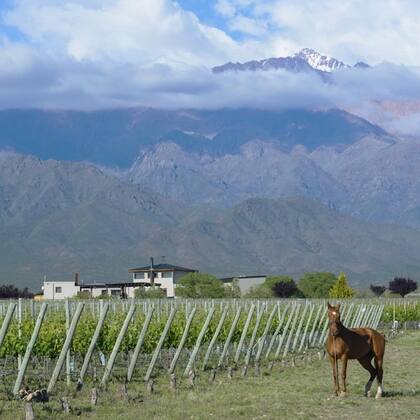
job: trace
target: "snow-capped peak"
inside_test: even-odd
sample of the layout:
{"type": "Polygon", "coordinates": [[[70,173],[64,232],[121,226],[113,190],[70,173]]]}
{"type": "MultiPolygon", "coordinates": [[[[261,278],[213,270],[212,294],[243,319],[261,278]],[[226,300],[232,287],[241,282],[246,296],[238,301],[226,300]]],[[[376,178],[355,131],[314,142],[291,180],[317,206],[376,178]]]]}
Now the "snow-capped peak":
{"type": "Polygon", "coordinates": [[[332,57],[320,54],[320,53],[312,49],[308,48],[304,48],[299,52],[295,54],[295,57],[298,57],[306,61],[312,68],[325,72],[332,72],[339,69],[351,67],[346,64],[332,57]]]}

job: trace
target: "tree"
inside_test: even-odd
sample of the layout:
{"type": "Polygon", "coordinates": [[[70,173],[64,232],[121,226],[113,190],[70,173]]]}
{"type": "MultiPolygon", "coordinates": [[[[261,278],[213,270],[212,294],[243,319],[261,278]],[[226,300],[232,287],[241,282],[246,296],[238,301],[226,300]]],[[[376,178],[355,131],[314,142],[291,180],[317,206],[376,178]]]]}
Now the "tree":
{"type": "Polygon", "coordinates": [[[286,276],[271,276],[266,279],[264,283],[272,290],[274,296],[282,298],[288,298],[297,294],[298,290],[297,286],[293,278],[286,276]]]}
{"type": "Polygon", "coordinates": [[[138,299],[160,299],[165,298],[167,297],[166,292],[164,289],[154,286],[156,287],[140,287],[134,290],[134,297],[138,299]]]}
{"type": "Polygon", "coordinates": [[[391,292],[396,293],[403,297],[411,292],[415,291],[417,288],[417,283],[416,281],[409,278],[406,278],[396,277],[391,281],[390,280],[389,284],[388,288],[391,292]]]}
{"type": "Polygon", "coordinates": [[[245,297],[249,298],[260,299],[272,298],[274,297],[274,293],[271,288],[270,288],[264,283],[252,287],[246,292],[245,297]]]}
{"type": "Polygon", "coordinates": [[[337,277],[333,273],[327,272],[314,272],[312,273],[306,273],[299,281],[298,285],[300,290],[306,298],[325,298],[329,296],[329,292],[331,288],[335,283],[337,281],[337,277]]]}
{"type": "Polygon", "coordinates": [[[175,292],[177,296],[192,298],[221,298],[225,297],[226,292],[222,281],[211,275],[205,273],[193,272],[182,277],[176,287],[175,292]]]}
{"type": "Polygon", "coordinates": [[[330,290],[329,293],[329,297],[332,298],[336,299],[349,298],[353,297],[355,293],[354,289],[353,289],[348,285],[346,276],[344,273],[340,273],[338,277],[336,282],[330,290]]]}
{"type": "Polygon", "coordinates": [[[379,297],[380,296],[386,291],[386,287],[385,286],[371,285],[370,284],[370,289],[375,295],[375,296],[379,297]]]}
{"type": "Polygon", "coordinates": [[[30,293],[26,287],[22,290],[11,284],[7,284],[9,285],[1,285],[0,288],[0,298],[32,298],[34,293],[30,293]]]}

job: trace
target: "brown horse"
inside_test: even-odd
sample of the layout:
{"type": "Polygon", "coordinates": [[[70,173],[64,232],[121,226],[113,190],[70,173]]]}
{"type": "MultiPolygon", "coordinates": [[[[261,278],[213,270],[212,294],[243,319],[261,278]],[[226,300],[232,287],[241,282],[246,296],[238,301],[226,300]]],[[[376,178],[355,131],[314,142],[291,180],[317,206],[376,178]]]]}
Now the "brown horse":
{"type": "Polygon", "coordinates": [[[342,383],[343,387],[340,396],[345,396],[346,390],[346,377],[347,363],[349,359],[357,359],[362,366],[370,373],[370,378],[365,387],[365,396],[370,396],[370,389],[376,376],[378,385],[376,398],[381,398],[383,390],[382,384],[383,374],[383,360],[385,348],[385,337],[375,330],[370,328],[356,328],[348,329],[341,323],[340,316],[340,305],[333,306],[328,303],[329,332],[326,344],[326,349],[329,355],[333,369],[334,385],[334,394],[338,395],[340,391],[340,386],[338,378],[338,360],[341,360],[342,367],[341,372],[342,383]],[[372,366],[371,361],[374,358],[375,367],[372,366]]]}

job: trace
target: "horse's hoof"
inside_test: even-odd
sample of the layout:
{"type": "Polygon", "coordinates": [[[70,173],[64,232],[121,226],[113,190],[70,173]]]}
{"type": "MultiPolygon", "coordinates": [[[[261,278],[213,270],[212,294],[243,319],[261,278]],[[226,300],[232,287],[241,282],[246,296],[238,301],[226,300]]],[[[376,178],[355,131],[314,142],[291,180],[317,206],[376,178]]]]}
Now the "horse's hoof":
{"type": "Polygon", "coordinates": [[[375,397],[375,399],[381,399],[382,397],[382,393],[377,393],[375,397]]]}
{"type": "Polygon", "coordinates": [[[366,397],[369,398],[371,397],[371,391],[367,391],[365,394],[366,397]]]}
{"type": "Polygon", "coordinates": [[[347,395],[345,391],[341,391],[339,395],[341,398],[347,397],[345,396],[347,395]]]}

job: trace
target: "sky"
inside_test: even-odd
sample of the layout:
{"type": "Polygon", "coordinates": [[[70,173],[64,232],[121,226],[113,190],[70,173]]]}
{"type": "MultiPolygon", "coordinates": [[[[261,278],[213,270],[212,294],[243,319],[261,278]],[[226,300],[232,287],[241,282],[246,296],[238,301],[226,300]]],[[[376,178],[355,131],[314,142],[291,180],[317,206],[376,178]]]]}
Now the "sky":
{"type": "Polygon", "coordinates": [[[141,105],[172,108],[183,107],[219,108],[232,106],[283,107],[335,107],[352,108],[361,103],[389,100],[420,101],[420,24],[420,1],[410,0],[177,0],[0,0],[0,108],[23,107],[90,109],[141,105]],[[240,61],[290,55],[307,46],[351,64],[362,60],[376,66],[369,74],[362,71],[343,72],[328,86],[313,75],[292,75],[282,71],[247,74],[212,75],[210,67],[230,61],[240,61]]]}

